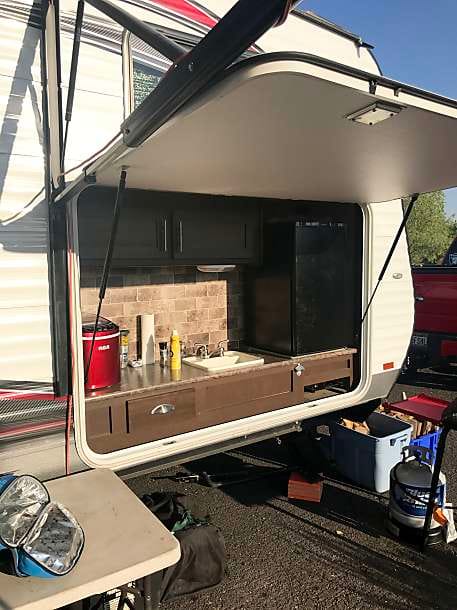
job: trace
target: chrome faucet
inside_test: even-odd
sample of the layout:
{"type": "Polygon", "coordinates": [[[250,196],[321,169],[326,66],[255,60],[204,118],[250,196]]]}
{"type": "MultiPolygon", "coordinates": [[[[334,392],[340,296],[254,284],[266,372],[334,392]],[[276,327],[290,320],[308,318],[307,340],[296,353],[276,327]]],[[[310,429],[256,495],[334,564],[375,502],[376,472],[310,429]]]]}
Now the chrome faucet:
{"type": "Polygon", "coordinates": [[[204,344],[197,343],[196,342],[194,346],[195,350],[195,355],[200,358],[203,359],[208,359],[210,356],[208,350],[208,346],[204,344]]]}
{"type": "Polygon", "coordinates": [[[225,350],[222,344],[227,343],[228,346],[228,339],[224,340],[222,340],[218,342],[216,350],[212,352],[209,356],[210,358],[217,357],[223,357],[225,353],[225,350]]]}

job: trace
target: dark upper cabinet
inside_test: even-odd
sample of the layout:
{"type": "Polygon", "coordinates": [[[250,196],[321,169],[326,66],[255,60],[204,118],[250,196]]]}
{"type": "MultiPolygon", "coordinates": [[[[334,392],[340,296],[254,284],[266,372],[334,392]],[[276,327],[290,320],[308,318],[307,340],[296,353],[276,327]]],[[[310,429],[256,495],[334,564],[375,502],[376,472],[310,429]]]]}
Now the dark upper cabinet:
{"type": "MultiPolygon", "coordinates": [[[[181,193],[156,192],[131,189],[126,191],[121,211],[113,255],[113,265],[120,267],[143,266],[157,266],[177,262],[185,264],[240,263],[257,261],[259,254],[260,213],[257,200],[181,193]]],[[[80,258],[83,263],[101,265],[104,259],[111,228],[116,192],[114,188],[92,186],[82,192],[78,201],[78,217],[80,258]]]]}
{"type": "Polygon", "coordinates": [[[177,204],[173,214],[173,232],[174,258],[180,262],[203,263],[252,262],[258,258],[259,246],[259,233],[260,227],[258,203],[254,200],[226,197],[219,197],[195,195],[187,196],[181,200],[177,204]]]}
{"type": "MultiPolygon", "coordinates": [[[[128,190],[125,195],[119,219],[118,231],[113,252],[113,264],[119,266],[138,266],[166,262],[172,259],[172,246],[171,231],[172,217],[166,201],[155,201],[153,193],[137,190],[128,190]]],[[[78,203],[79,248],[81,261],[100,264],[104,259],[111,228],[116,193],[115,189],[100,187],[86,189],[80,197],[78,203]]]]}

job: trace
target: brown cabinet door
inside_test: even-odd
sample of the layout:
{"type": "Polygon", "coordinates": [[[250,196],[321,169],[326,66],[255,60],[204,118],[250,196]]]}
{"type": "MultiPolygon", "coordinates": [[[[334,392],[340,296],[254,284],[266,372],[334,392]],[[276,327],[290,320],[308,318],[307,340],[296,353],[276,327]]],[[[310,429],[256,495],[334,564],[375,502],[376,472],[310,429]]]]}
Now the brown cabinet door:
{"type": "Polygon", "coordinates": [[[213,383],[208,383],[206,389],[205,404],[204,409],[207,410],[219,409],[264,398],[287,396],[291,393],[292,389],[291,376],[290,370],[282,366],[280,370],[272,370],[267,374],[259,375],[251,374],[253,375],[246,374],[242,378],[237,376],[217,380],[213,383]]]}
{"type": "Polygon", "coordinates": [[[99,401],[93,401],[86,403],[85,413],[86,423],[86,434],[89,447],[94,451],[98,453],[106,453],[117,450],[122,446],[126,428],[125,423],[125,401],[122,399],[108,399],[99,401]]]}
{"type": "Polygon", "coordinates": [[[128,446],[138,444],[172,436],[192,430],[196,427],[195,393],[193,387],[172,392],[158,394],[144,398],[130,400],[126,401],[126,412],[127,440],[128,446]]]}
{"type": "Polygon", "coordinates": [[[200,395],[199,408],[199,415],[201,427],[234,420],[297,404],[302,395],[294,390],[294,364],[260,371],[252,371],[244,374],[208,382],[200,395]]]}
{"type": "Polygon", "coordinates": [[[316,360],[304,360],[300,363],[303,367],[302,375],[295,377],[297,385],[304,387],[331,381],[349,378],[352,382],[352,364],[353,360],[352,355],[347,356],[343,355],[328,358],[324,358],[316,360]]]}
{"type": "Polygon", "coordinates": [[[258,208],[255,202],[242,200],[237,198],[218,197],[201,195],[186,195],[186,199],[180,198],[173,215],[174,239],[174,259],[182,262],[199,264],[208,263],[252,262],[258,259],[259,249],[260,218],[258,208]]]}

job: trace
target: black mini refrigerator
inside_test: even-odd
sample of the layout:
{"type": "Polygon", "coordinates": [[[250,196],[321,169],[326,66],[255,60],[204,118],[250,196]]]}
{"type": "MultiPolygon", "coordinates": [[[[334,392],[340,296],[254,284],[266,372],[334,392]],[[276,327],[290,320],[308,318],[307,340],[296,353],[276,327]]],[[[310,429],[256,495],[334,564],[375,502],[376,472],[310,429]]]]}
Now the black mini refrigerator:
{"type": "Polygon", "coordinates": [[[357,325],[360,318],[361,270],[361,232],[357,234],[357,215],[353,212],[332,221],[327,217],[266,220],[264,224],[263,237],[263,264],[251,272],[248,293],[247,332],[249,345],[259,349],[290,356],[294,356],[352,346],[356,343],[357,325]]]}

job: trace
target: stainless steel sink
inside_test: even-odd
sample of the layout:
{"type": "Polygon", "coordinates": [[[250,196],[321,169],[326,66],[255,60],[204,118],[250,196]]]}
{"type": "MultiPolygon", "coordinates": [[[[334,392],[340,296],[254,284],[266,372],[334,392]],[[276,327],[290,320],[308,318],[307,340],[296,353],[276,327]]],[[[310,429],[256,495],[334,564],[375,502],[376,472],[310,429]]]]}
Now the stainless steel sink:
{"type": "Polygon", "coordinates": [[[197,356],[192,356],[183,358],[182,363],[204,370],[208,372],[219,372],[236,369],[257,366],[264,364],[264,359],[260,357],[236,351],[226,351],[223,356],[218,356],[210,358],[201,358],[197,356]]]}

